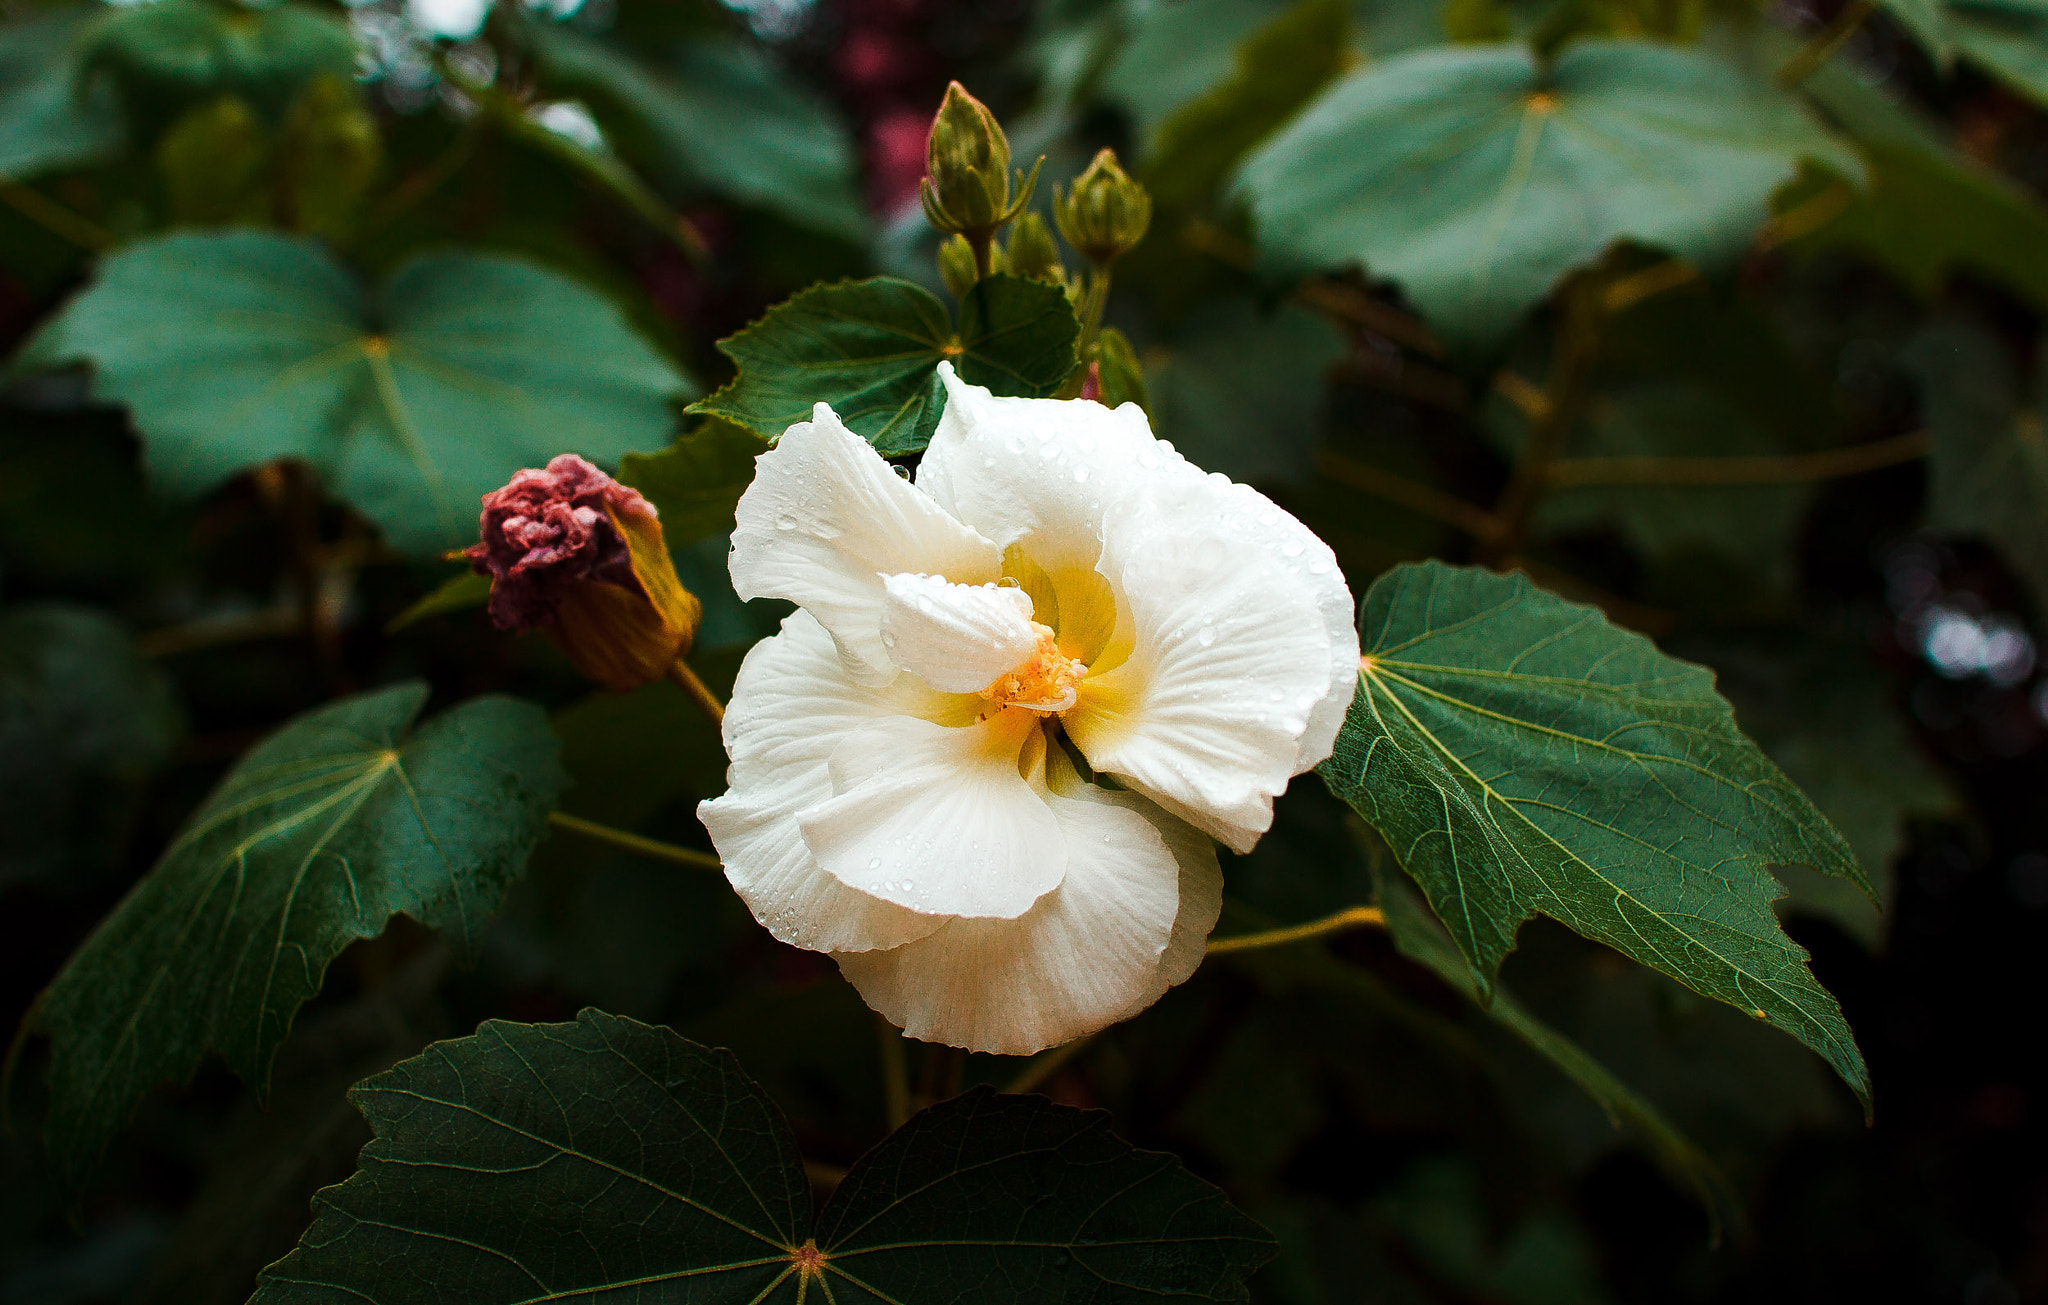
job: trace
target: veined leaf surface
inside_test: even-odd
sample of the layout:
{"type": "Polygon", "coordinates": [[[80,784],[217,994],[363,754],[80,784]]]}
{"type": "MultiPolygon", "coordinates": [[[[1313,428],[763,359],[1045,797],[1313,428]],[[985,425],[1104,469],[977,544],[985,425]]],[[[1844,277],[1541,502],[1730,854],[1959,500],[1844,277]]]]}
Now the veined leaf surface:
{"type": "Polygon", "coordinates": [[[1170,1156],[1137,1150],[1108,1132],[1106,1115],[979,1089],[925,1111],[856,1163],[815,1221],[804,1171],[784,1117],[731,1056],[635,1021],[587,1010],[573,1023],[531,1026],[490,1020],[474,1036],[445,1042],[358,1086],[351,1095],[376,1130],[356,1176],[316,1197],[314,1222],[296,1251],[266,1271],[251,1304],[493,1305],[607,1297],[713,1305],[787,1305],[798,1300],[932,1305],[1245,1300],[1244,1278],[1273,1252],[1265,1233],[1170,1156]]]}
{"type": "Polygon", "coordinates": [[[52,1040],[46,1137],[59,1170],[74,1189],[145,1092],[160,1082],[186,1079],[213,1050],[262,1098],[273,1058],[302,1003],[319,991],[327,965],[352,941],[381,934],[391,916],[401,911],[444,932],[461,957],[472,958],[506,888],[521,872],[565,781],[554,736],[539,708],[505,697],[478,697],[413,728],[429,690],[417,682],[351,697],[298,718],[256,746],[232,770],[151,870],[84,943],[45,992],[32,1019],[52,1040]]]}
{"type": "Polygon", "coordinates": [[[664,445],[673,426],[671,404],[690,383],[638,336],[610,302],[555,273],[518,260],[476,253],[436,253],[414,258],[376,292],[367,291],[316,241],[268,233],[177,234],[138,242],[105,259],[93,284],[69,304],[30,348],[32,363],[91,362],[96,395],[128,405],[143,439],[151,477],[174,492],[200,493],[241,470],[281,457],[307,460],[336,493],[376,521],[395,548],[428,556],[473,540],[480,496],[501,486],[513,471],[569,450],[606,463],[633,449],[664,445]]]}
{"type": "Polygon", "coordinates": [[[1852,849],[1798,788],[1741,732],[1706,669],[1662,655],[1646,638],[1612,627],[1599,612],[1542,592],[1522,577],[1432,563],[1399,566],[1375,583],[1361,607],[1361,672],[1354,702],[1323,776],[1388,842],[1449,930],[1485,995],[1522,922],[1539,912],[1790,1033],[1825,1058],[1868,1105],[1868,1071],[1838,1005],[1807,969],[1805,952],[1784,935],[1770,904],[1785,893],[1768,866],[1799,863],[1870,888],[1852,849]]]}
{"type": "Polygon", "coordinates": [[[1050,397],[1074,369],[1079,324],[1062,290],[1047,284],[999,273],[978,283],[964,301],[957,333],[942,300],[915,284],[887,277],[812,287],[770,310],[762,319],[718,344],[739,367],[737,378],[690,409],[722,417],[773,441],[794,422],[808,420],[815,402],[829,402],[842,420],[887,456],[919,451],[929,444],[945,402],[935,368],[940,361],[952,359],[962,379],[1007,396],[1050,397]]]}

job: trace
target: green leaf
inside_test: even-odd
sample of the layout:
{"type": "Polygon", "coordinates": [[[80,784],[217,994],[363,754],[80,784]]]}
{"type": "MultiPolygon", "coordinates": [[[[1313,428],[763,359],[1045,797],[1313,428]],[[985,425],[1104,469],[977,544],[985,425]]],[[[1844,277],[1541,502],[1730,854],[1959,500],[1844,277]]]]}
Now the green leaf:
{"type": "Polygon", "coordinates": [[[28,364],[92,363],[96,396],[128,405],[143,437],[150,476],[173,493],[198,494],[240,471],[281,457],[307,460],[335,493],[380,525],[392,546],[414,555],[435,555],[473,539],[479,496],[501,486],[513,471],[569,450],[606,463],[631,449],[662,446],[672,427],[671,402],[689,382],[631,330],[615,306],[576,283],[523,261],[465,251],[428,254],[409,261],[375,292],[367,292],[318,242],[264,232],[174,235],[135,243],[104,260],[91,287],[72,300],[31,346],[28,364]]]}
{"type": "Polygon", "coordinates": [[[134,813],[141,783],[161,764],[183,732],[183,715],[164,676],[139,654],[127,630],[103,612],[65,604],[37,604],[0,613],[0,887],[76,867],[100,871],[115,861],[134,813]]]}
{"type": "Polygon", "coordinates": [[[89,8],[57,11],[0,28],[0,175],[21,181],[43,171],[94,161],[117,149],[122,139],[112,89],[101,80],[87,77],[78,54],[82,40],[92,33],[97,15],[89,8]]]}
{"type": "Polygon", "coordinates": [[[1230,77],[1177,110],[1156,128],[1148,145],[1142,177],[1157,204],[1171,207],[1192,204],[1216,188],[1245,153],[1283,124],[1333,80],[1349,61],[1347,6],[1339,0],[1301,0],[1248,36],[1234,51],[1235,71],[1230,77]]]}
{"type": "Polygon", "coordinates": [[[1169,1296],[1196,1301],[1244,1301],[1244,1278],[1272,1253],[1265,1234],[1169,1155],[1138,1151],[1108,1132],[1107,1116],[980,1089],[927,1110],[855,1164],[815,1222],[805,1174],[783,1116],[730,1056],[631,1020],[587,1010],[573,1023],[529,1026],[490,1020],[473,1036],[443,1043],[358,1086],[351,1095],[376,1132],[353,1179],[316,1197],[314,1223],[296,1251],[266,1271],[251,1305],[333,1301],[478,1305],[598,1296],[751,1305],[814,1299],[842,1302],[1141,1302],[1169,1296]]]}
{"type": "Polygon", "coordinates": [[[689,409],[725,418],[773,442],[794,422],[808,420],[815,402],[829,402],[843,421],[887,456],[919,451],[928,444],[944,405],[943,388],[934,370],[939,361],[952,359],[962,379],[1007,396],[1051,397],[1074,369],[1079,325],[1062,289],[1000,273],[977,282],[962,305],[960,329],[955,333],[945,306],[935,295],[911,283],[887,277],[817,286],[794,296],[718,346],[739,367],[738,377],[689,409]]]}
{"type": "Polygon", "coordinates": [[[1768,214],[1768,198],[1807,159],[1823,160],[1844,176],[1862,176],[1856,157],[1827,136],[1791,97],[1736,65],[1700,49],[1631,41],[1588,40],[1571,44],[1547,68],[1523,46],[1439,47],[1363,68],[1337,84],[1246,161],[1238,183],[1250,201],[1262,257],[1277,268],[1302,272],[1354,263],[1400,282],[1417,307],[1454,338],[1477,346],[1497,341],[1568,272],[1594,262],[1611,244],[1627,238],[1717,268],[1744,250],[1768,214]]]}
{"type": "Polygon", "coordinates": [[[782,214],[801,225],[855,242],[864,241],[868,225],[858,195],[855,151],[843,122],[753,46],[736,40],[695,39],[676,46],[659,67],[559,23],[535,24],[534,43],[544,77],[553,87],[588,99],[605,119],[625,128],[620,144],[630,156],[646,160],[658,177],[702,185],[742,202],[782,214]]]}
{"type": "Polygon", "coordinates": [[[1304,308],[1287,304],[1268,314],[1247,297],[1213,298],[1149,353],[1148,379],[1157,431],[1199,466],[1245,481],[1304,481],[1309,473],[1323,408],[1326,374],[1345,352],[1345,340],[1324,318],[1304,308]]]}
{"type": "Polygon", "coordinates": [[[349,84],[356,76],[357,52],[354,34],[339,16],[302,4],[288,2],[260,8],[206,0],[161,0],[120,8],[100,26],[87,54],[91,64],[114,70],[130,120],[145,135],[155,134],[183,108],[226,92],[251,102],[276,119],[306,84],[323,73],[349,84]]]}
{"type": "Polygon", "coordinates": [[[1783,934],[1770,904],[1784,892],[1767,868],[1799,863],[1870,888],[1852,850],[1815,807],[1739,729],[1706,670],[1663,655],[1641,636],[1612,627],[1599,612],[1537,590],[1524,578],[1431,563],[1401,565],[1377,580],[1362,603],[1360,684],[1333,756],[1320,769],[1328,783],[1385,838],[1447,927],[1485,995],[1522,922],[1539,913],[1790,1033],[1825,1058],[1868,1106],[1868,1069],[1834,998],[1813,979],[1803,950],[1783,934]]]}
{"type": "Polygon", "coordinates": [[[1617,1127],[1625,1124],[1639,1136],[1657,1162],[1679,1181],[1692,1188],[1714,1220],[1740,1219],[1740,1202],[1723,1172],[1651,1103],[1598,1062],[1581,1047],[1531,1013],[1506,991],[1496,986],[1489,997],[1478,984],[1462,953],[1405,876],[1384,871],[1375,861],[1376,897],[1385,915],[1388,931],[1400,953],[1425,967],[1483,1009],[1524,1044],[1551,1063],[1591,1098],[1617,1127]]]}
{"type": "Polygon", "coordinates": [[[2005,344],[1984,327],[1954,320],[1929,327],[1907,345],[1903,360],[1919,381],[1924,420],[1933,444],[1928,522],[1935,527],[1989,539],[2030,589],[2038,610],[2048,611],[2048,442],[2039,405],[2048,394],[2048,352],[2037,356],[2032,401],[2023,394],[2020,377],[2005,344]]]}
{"type": "MultiPolygon", "coordinates": [[[[1967,270],[1997,281],[2040,307],[2048,308],[2048,209],[2003,176],[1953,149],[1943,128],[1900,105],[1840,64],[1829,64],[1807,82],[1804,89],[1857,139],[1871,173],[1869,190],[1848,200],[1847,207],[1795,244],[1795,248],[1851,248],[1873,259],[1924,297],[1933,298],[1953,272],[1967,270]]],[[[1803,204],[1827,205],[1838,201],[1841,181],[1816,172],[1778,197],[1780,215],[1793,220],[1803,204]]]]}
{"type": "Polygon", "coordinates": [[[1142,134],[1149,136],[1177,111],[1233,76],[1240,44],[1289,8],[1286,0],[1181,0],[1174,4],[1147,6],[1135,13],[1133,28],[1102,75],[1102,95],[1129,113],[1142,134]]]}
{"type": "Polygon", "coordinates": [[[657,508],[667,546],[674,550],[710,536],[729,533],[734,527],[736,503],[753,478],[756,457],[766,449],[761,440],[747,429],[716,419],[705,422],[664,450],[649,454],[629,454],[620,460],[619,479],[645,496],[657,508]]]}
{"type": "Polygon", "coordinates": [[[492,583],[490,577],[470,571],[464,571],[446,580],[389,621],[385,627],[385,634],[394,634],[418,622],[435,616],[484,607],[489,599],[492,583]]]}
{"type": "Polygon", "coordinates": [[[1100,388],[1099,400],[1113,409],[1131,401],[1149,411],[1151,406],[1143,366],[1128,338],[1116,327],[1105,327],[1098,333],[1096,350],[1100,388]]]}
{"type": "Polygon", "coordinates": [[[64,1182],[74,1191],[145,1092],[159,1082],[189,1078],[207,1051],[217,1051],[262,1101],[271,1063],[300,1005],[319,990],[326,967],[351,941],[380,934],[391,916],[401,911],[446,933],[461,958],[473,958],[506,886],[520,874],[565,781],[555,740],[538,708],[502,696],[475,698],[413,729],[428,688],[416,683],[351,697],[297,718],[256,746],[234,767],[143,879],[83,944],[40,998],[32,1026],[52,1039],[45,1138],[64,1182]]]}

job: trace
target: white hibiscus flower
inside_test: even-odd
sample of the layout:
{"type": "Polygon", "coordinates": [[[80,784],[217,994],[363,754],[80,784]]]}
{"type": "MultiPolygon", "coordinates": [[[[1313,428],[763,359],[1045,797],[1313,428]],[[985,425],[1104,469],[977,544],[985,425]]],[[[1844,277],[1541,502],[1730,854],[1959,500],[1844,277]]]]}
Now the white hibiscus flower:
{"type": "Polygon", "coordinates": [[[1220,906],[1221,878],[1211,837],[1243,852],[1270,826],[1273,797],[1329,754],[1351,697],[1358,655],[1351,597],[1328,547],[1253,489],[1201,472],[1153,435],[1136,405],[996,398],[940,366],[949,401],[913,486],[822,404],[762,456],[738,510],[729,569],[740,596],[785,598],[802,608],[745,658],[725,720],[730,792],[699,807],[737,892],[779,940],[831,954],[870,1004],[913,1037],[987,1052],[1029,1054],[1137,1013],[1195,970],[1220,906]]]}

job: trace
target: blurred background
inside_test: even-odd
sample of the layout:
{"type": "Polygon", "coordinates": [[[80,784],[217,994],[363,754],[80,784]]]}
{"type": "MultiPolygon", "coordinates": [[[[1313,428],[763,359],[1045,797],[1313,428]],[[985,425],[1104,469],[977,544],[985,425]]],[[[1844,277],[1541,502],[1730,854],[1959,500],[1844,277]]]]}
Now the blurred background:
{"type": "MultiPolygon", "coordinates": [[[[731,375],[714,343],[813,281],[885,273],[940,286],[916,193],[930,115],[956,77],[1002,116],[1018,159],[1065,180],[1106,144],[1155,192],[1150,237],[1119,266],[1109,317],[1137,346],[1156,428],[1200,464],[1261,486],[1333,544],[1356,592],[1400,559],[1473,557],[1472,513],[1500,493],[1559,320],[1542,306],[1494,346],[1447,345],[1396,285],[1350,271],[1285,282],[1265,268],[1230,177],[1240,157],[1333,77],[1425,45],[1572,30],[1793,51],[1816,33],[1846,33],[1807,87],[1817,113],[1872,164],[1874,183],[1812,208],[1843,181],[1811,165],[1775,200],[1783,219],[1724,272],[1667,277],[1614,315],[1569,439],[1583,456],[1800,458],[1869,444],[1904,456],[1770,480],[1561,485],[1544,500],[1519,561],[1542,583],[1715,668],[1743,723],[1835,819],[1886,886],[1886,911],[1789,873],[1788,927],[1843,1005],[1874,1070],[1876,1122],[1797,1044],[1539,920],[1505,971],[1526,1004],[1650,1099],[1722,1165],[1743,1213],[1717,1221],[1569,1082],[1373,932],[1333,944],[1339,964],[1219,963],[1045,1080],[1057,1100],[1109,1108],[1126,1137],[1180,1154],[1281,1237],[1256,1297],[1271,1302],[2048,1302],[2048,1063],[2039,1050],[2048,980],[2048,675],[2040,668],[2048,498],[1978,522],[1931,504],[1925,433],[1945,422],[2013,426],[2048,484],[2031,364],[2048,291],[2048,118],[2038,102],[1967,60],[1941,67],[1889,12],[1737,0],[1499,6],[1486,1],[1076,0],[369,0],[256,8],[178,0],[115,7],[0,1],[0,352],[21,354],[108,249],[177,227],[266,226],[319,235],[374,280],[419,251],[454,243],[524,256],[602,292],[705,393],[731,375]]],[[[456,568],[399,557],[294,463],[268,463],[194,497],[153,490],[123,410],[93,400],[83,371],[15,365],[0,398],[0,1016],[9,1028],[235,757],[282,718],[340,693],[419,674],[442,700],[512,689],[555,710],[582,815],[702,846],[692,806],[724,785],[716,739],[670,686],[592,697],[550,644],[499,637],[473,609],[393,623],[456,568]]],[[[342,1088],[484,1017],[559,1020],[590,1003],[733,1048],[790,1114],[810,1160],[843,1167],[885,1131],[873,1023],[826,959],[774,944],[717,879],[555,838],[542,847],[476,970],[455,973],[407,922],[343,955],[284,1050],[267,1112],[219,1065],[150,1098],[74,1209],[39,1158],[41,1048],[21,1046],[0,1160],[0,1303],[237,1302],[304,1228],[309,1193],[348,1174],[366,1134],[342,1088]]],[[[1265,844],[1225,866],[1232,895],[1272,920],[1296,921],[1371,899],[1375,852],[1313,776],[1299,780],[1265,844]]],[[[731,597],[717,533],[678,548],[678,569],[708,603],[698,662],[717,680],[781,615],[731,597]]],[[[1666,266],[1651,249],[1615,250],[1622,273],[1666,266]]]]}

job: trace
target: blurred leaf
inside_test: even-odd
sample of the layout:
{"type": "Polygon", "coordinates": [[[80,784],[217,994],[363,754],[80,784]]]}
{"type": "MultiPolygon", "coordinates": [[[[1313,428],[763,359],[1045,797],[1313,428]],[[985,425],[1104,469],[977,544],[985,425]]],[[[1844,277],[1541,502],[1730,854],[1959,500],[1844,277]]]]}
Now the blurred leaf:
{"type": "Polygon", "coordinates": [[[1168,207],[1192,205],[1217,187],[1244,154],[1289,119],[1340,73],[1350,60],[1347,44],[1349,23],[1345,0],[1302,0],[1256,30],[1234,49],[1235,73],[1177,110],[1154,130],[1146,150],[1142,178],[1158,204],[1168,207]]]}
{"type": "Polygon", "coordinates": [[[1533,1015],[1505,990],[1496,987],[1489,998],[1479,987],[1460,949],[1404,876],[1376,869],[1377,900],[1385,915],[1387,928],[1399,952],[1436,974],[1485,1011],[1522,1042],[1553,1065],[1593,1100],[1616,1128],[1627,1124],[1667,1173],[1693,1190],[1715,1223],[1742,1218],[1739,1201],[1724,1174],[1651,1103],[1568,1038],[1533,1015]]]}
{"type": "Polygon", "coordinates": [[[697,38],[676,46],[666,59],[648,63],[559,23],[543,23],[532,29],[543,76],[561,91],[586,98],[606,116],[616,115],[629,129],[621,144],[629,155],[647,157],[659,170],[694,181],[738,201],[777,212],[804,226],[855,242],[864,241],[868,227],[856,186],[855,152],[846,128],[825,104],[780,70],[759,47],[735,40],[697,38]]]}
{"type": "Polygon", "coordinates": [[[804,290],[718,346],[740,369],[735,380],[689,409],[727,419],[773,442],[792,423],[809,420],[815,403],[829,402],[842,420],[887,456],[919,451],[929,443],[945,401],[935,365],[951,358],[962,379],[1004,396],[1051,397],[1074,369],[1079,324],[1061,288],[998,273],[977,283],[962,304],[960,329],[955,334],[944,303],[920,286],[888,277],[842,282],[804,290]]]}
{"type": "Polygon", "coordinates": [[[21,180],[47,170],[94,161],[119,148],[121,132],[111,87],[87,76],[78,55],[83,41],[91,36],[101,15],[91,8],[79,7],[8,22],[0,31],[0,176],[21,180]]]}
{"type": "Polygon", "coordinates": [[[1439,1156],[1414,1165],[1372,1203],[1379,1221],[1394,1231],[1426,1269],[1428,1276],[1467,1297],[1507,1305],[1598,1305],[1608,1299],[1601,1283],[1595,1253],[1587,1233],[1565,1209],[1537,1207],[1499,1232],[1470,1168],[1460,1159],[1439,1156]]]}
{"type": "Polygon", "coordinates": [[[1143,367],[1127,337],[1115,327],[1105,327],[1098,333],[1096,349],[1101,403],[1114,408],[1131,401],[1150,411],[1151,407],[1143,367]]]}
{"type": "Polygon", "coordinates": [[[161,764],[183,732],[182,712],[164,676],[138,653],[128,631],[106,613],[72,605],[40,604],[0,612],[0,886],[69,869],[104,870],[117,858],[143,782],[161,764]]]}
{"type": "Polygon", "coordinates": [[[1991,540],[2031,591],[2037,611],[2048,612],[2048,440],[2038,405],[2048,393],[2048,352],[2036,357],[2034,398],[2023,396],[2018,370],[2006,345],[1982,326],[1953,319],[1927,327],[1907,345],[1902,360],[1919,382],[1923,418],[1933,443],[1930,466],[1929,525],[1991,540]]]}
{"type": "Polygon", "coordinates": [[[1868,1106],[1868,1071],[1836,1001],[1808,972],[1805,952],[1784,935],[1769,904],[1784,891],[1766,870],[1770,864],[1800,863],[1869,887],[1851,849],[1825,818],[1740,731],[1706,670],[1662,655],[1643,637],[1612,627],[1599,612],[1536,590],[1525,578],[1432,563],[1400,566],[1377,580],[1361,606],[1361,684],[1324,777],[1393,847],[1455,939],[1484,997],[1522,922],[1540,913],[1790,1033],[1825,1058],[1868,1106]]]}
{"type": "Polygon", "coordinates": [[[1250,201],[1262,257],[1277,269],[1305,272],[1355,263],[1400,282],[1420,309],[1452,336],[1474,346],[1494,343],[1571,270],[1589,264],[1618,239],[1637,240],[1709,266],[1724,265],[1746,247],[1768,214],[1767,199],[1807,159],[1824,160],[1844,176],[1861,177],[1860,165],[1783,92],[1706,51],[1644,42],[1590,40],[1569,45],[1546,69],[1522,46],[1438,47],[1363,68],[1341,81],[1247,160],[1238,183],[1250,201]]]}
{"type": "Polygon", "coordinates": [[[1149,140],[1175,112],[1229,80],[1238,66],[1238,45],[1289,9],[1288,0],[1181,0],[1177,3],[1145,6],[1138,11],[1136,22],[1102,77],[1101,94],[1130,113],[1142,137],[1149,140]]]}
{"type": "Polygon", "coordinates": [[[422,620],[453,612],[482,608],[488,601],[492,585],[491,578],[471,571],[465,571],[447,579],[386,624],[385,634],[394,634],[422,620]]]}
{"type": "Polygon", "coordinates": [[[629,328],[614,305],[555,273],[509,258],[455,251],[416,256],[374,292],[365,292],[319,243],[269,233],[177,234],[134,243],[103,261],[94,282],[45,327],[21,362],[35,367],[80,360],[94,364],[94,394],[131,408],[153,480],[176,493],[197,494],[240,471],[281,457],[308,460],[336,493],[377,522],[394,548],[431,556],[473,538],[477,501],[517,470],[571,450],[607,463],[632,448],[660,446],[673,426],[670,404],[690,383],[629,328]]]}
{"type": "Polygon", "coordinates": [[[657,509],[666,541],[673,550],[713,535],[728,534],[734,527],[736,503],[753,478],[756,457],[767,447],[753,432],[724,420],[706,420],[662,452],[629,454],[620,460],[619,480],[642,493],[657,509]]]}
{"type": "Polygon", "coordinates": [[[365,108],[354,85],[326,74],[312,80],[296,101],[279,136],[276,152],[283,217],[293,229],[340,241],[350,235],[362,205],[382,166],[382,142],[375,120],[365,108]]]}
{"type": "Polygon", "coordinates": [[[351,1095],[377,1132],[354,1178],[316,1198],[314,1224],[295,1252],[267,1270],[252,1303],[436,1297],[456,1305],[651,1289],[707,1302],[795,1302],[817,1289],[826,1300],[1034,1302],[1072,1293],[1105,1304],[1173,1296],[1212,1301],[1246,1300],[1244,1278],[1272,1253],[1264,1233],[1170,1156],[1137,1151],[1107,1131],[1107,1116],[979,1089],[925,1111],[856,1164],[817,1217],[787,1123],[731,1056],[623,1018],[585,1011],[574,1024],[522,1025],[492,1021],[358,1086],[351,1095]]]}
{"type": "MultiPolygon", "coordinates": [[[[1797,628],[1771,634],[1722,634],[1688,641],[1681,651],[1715,670],[1717,689],[1732,702],[1742,727],[1844,834],[1886,904],[1892,900],[1893,862],[1904,844],[1908,816],[1940,817],[1958,812],[1959,798],[1913,740],[1883,675],[1864,646],[1818,628],[1797,628]]],[[[1877,906],[1847,883],[1794,866],[1778,870],[1792,892],[1781,905],[1827,917],[1869,948],[1881,945],[1885,920],[1877,906]]]]}
{"type": "Polygon", "coordinates": [[[295,719],[247,753],[191,819],[154,868],[88,938],[42,995],[30,1019],[52,1039],[45,1138],[66,1188],[75,1192],[143,1095],[160,1081],[188,1079],[207,1050],[218,1051],[262,1102],[272,1061],[300,1005],[319,990],[326,966],[353,940],[378,935],[399,911],[445,932],[460,957],[473,957],[505,887],[520,874],[564,783],[554,739],[536,707],[502,697],[475,698],[412,729],[428,691],[421,683],[351,697],[295,719]]]}
{"type": "Polygon", "coordinates": [[[1213,298],[1148,354],[1148,379],[1156,430],[1199,466],[1244,481],[1301,481],[1307,479],[1317,439],[1327,371],[1342,357],[1346,344],[1335,328],[1317,314],[1289,303],[1268,314],[1247,297],[1213,298]]]}
{"type": "Polygon", "coordinates": [[[116,8],[97,29],[86,55],[91,65],[114,70],[130,122],[146,139],[191,105],[229,94],[252,103],[275,122],[308,82],[324,74],[348,83],[356,77],[357,43],[347,23],[337,14],[291,0],[259,9],[213,0],[160,0],[116,8]]]}

